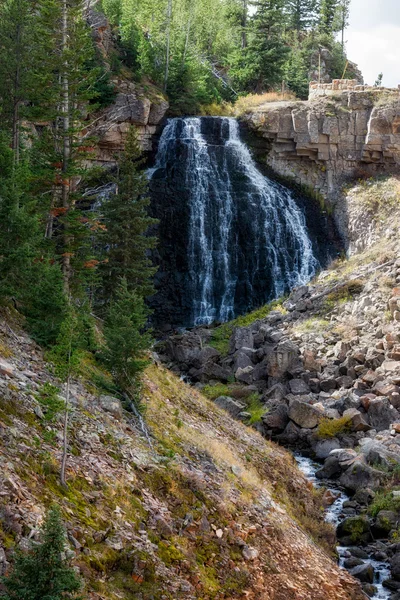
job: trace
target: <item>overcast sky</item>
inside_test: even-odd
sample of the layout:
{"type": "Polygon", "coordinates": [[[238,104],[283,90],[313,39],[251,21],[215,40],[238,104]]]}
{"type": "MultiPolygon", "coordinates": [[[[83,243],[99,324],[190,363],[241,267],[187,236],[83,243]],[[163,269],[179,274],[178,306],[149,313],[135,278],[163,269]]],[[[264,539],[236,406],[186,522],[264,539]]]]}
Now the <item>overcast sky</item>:
{"type": "Polygon", "coordinates": [[[400,0],[352,0],[351,6],[350,26],[346,32],[348,58],[358,64],[364,76],[365,83],[373,84],[379,73],[383,71],[383,84],[388,87],[396,87],[400,82],[400,0]]]}

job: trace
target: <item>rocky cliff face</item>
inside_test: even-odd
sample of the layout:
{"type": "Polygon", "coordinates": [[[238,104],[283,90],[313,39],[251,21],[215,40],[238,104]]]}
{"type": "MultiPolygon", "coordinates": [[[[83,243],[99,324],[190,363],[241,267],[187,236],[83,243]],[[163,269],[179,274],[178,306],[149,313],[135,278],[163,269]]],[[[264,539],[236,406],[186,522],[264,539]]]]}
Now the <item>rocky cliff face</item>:
{"type": "MultiPolygon", "coordinates": [[[[96,161],[105,166],[115,164],[115,155],[123,149],[126,135],[131,125],[135,125],[143,151],[151,152],[157,136],[158,126],[162,122],[169,107],[168,101],[154,85],[148,83],[145,88],[140,83],[133,81],[132,74],[127,68],[122,76],[112,76],[111,81],[115,87],[116,97],[112,104],[95,115],[87,129],[84,133],[96,136],[98,140],[96,147],[96,161]]],[[[116,42],[112,30],[105,16],[96,10],[90,8],[87,13],[87,21],[91,28],[94,41],[107,71],[111,71],[110,58],[113,53],[117,55],[116,42]]]]}
{"type": "Polygon", "coordinates": [[[345,92],[329,98],[322,98],[307,102],[290,102],[266,104],[254,112],[244,115],[243,120],[260,138],[254,145],[258,158],[278,174],[312,190],[328,200],[334,205],[344,184],[351,180],[398,172],[400,167],[400,103],[398,93],[360,92],[345,92]]]}

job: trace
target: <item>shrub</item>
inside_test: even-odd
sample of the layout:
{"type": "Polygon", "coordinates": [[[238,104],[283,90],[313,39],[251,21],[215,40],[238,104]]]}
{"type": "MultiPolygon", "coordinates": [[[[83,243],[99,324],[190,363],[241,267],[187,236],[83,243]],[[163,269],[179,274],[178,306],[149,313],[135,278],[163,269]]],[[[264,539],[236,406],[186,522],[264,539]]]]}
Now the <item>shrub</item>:
{"type": "Polygon", "coordinates": [[[213,385],[207,385],[202,389],[202,393],[209,399],[214,400],[221,396],[230,396],[230,391],[228,386],[221,383],[213,385]]]}
{"type": "Polygon", "coordinates": [[[247,409],[246,407],[246,412],[250,413],[250,416],[247,422],[248,425],[252,425],[261,422],[262,416],[266,413],[266,409],[261,402],[257,393],[253,393],[248,399],[249,403],[247,409]]]}
{"type": "Polygon", "coordinates": [[[81,587],[81,583],[73,568],[69,566],[64,556],[66,537],[58,507],[52,507],[48,513],[41,534],[41,543],[32,547],[28,553],[17,551],[14,567],[9,575],[3,579],[5,593],[0,596],[4,600],[20,600],[24,599],[35,600],[59,600],[78,599],[77,593],[81,587]]]}
{"type": "Polygon", "coordinates": [[[351,419],[347,417],[342,417],[338,419],[332,419],[326,418],[322,419],[317,429],[317,437],[324,439],[328,439],[333,438],[342,433],[350,432],[351,426],[351,419]]]}

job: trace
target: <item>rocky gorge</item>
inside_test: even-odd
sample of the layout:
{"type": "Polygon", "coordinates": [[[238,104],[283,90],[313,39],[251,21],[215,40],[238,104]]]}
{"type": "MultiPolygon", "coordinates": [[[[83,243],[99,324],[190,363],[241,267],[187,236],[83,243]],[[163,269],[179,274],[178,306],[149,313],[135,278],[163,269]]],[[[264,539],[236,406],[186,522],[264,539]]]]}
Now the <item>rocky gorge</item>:
{"type": "Polygon", "coordinates": [[[380,218],[371,218],[369,234],[360,244],[364,249],[345,260],[339,260],[308,285],[297,288],[286,298],[253,314],[216,327],[201,327],[169,337],[160,347],[161,358],[173,369],[182,374],[234,417],[255,426],[263,435],[297,451],[305,452],[323,463],[315,475],[323,481],[334,480],[352,497],[343,506],[337,533],[342,546],[348,546],[346,564],[364,583],[365,592],[374,598],[373,579],[369,566],[363,568],[363,559],[371,554],[391,563],[391,577],[384,584],[397,599],[396,590],[400,590],[398,533],[399,509],[398,494],[400,454],[400,296],[399,292],[400,272],[399,248],[397,239],[398,213],[393,206],[386,218],[380,210],[385,204],[379,191],[391,189],[397,199],[397,178],[355,186],[348,196],[354,198],[364,198],[364,217],[378,212],[380,218]],[[385,234],[377,241],[375,236],[385,222],[385,234]]]}

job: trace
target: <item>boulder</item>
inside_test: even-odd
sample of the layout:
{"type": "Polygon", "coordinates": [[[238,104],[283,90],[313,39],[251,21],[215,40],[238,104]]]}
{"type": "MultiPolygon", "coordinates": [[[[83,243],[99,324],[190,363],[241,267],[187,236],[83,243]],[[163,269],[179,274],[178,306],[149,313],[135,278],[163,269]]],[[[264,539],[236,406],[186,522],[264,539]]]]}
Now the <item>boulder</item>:
{"type": "Polygon", "coordinates": [[[369,424],[378,431],[382,431],[390,428],[390,424],[398,420],[400,416],[397,410],[392,406],[387,398],[382,397],[371,400],[368,411],[369,424]]]}
{"type": "Polygon", "coordinates": [[[281,404],[263,416],[262,420],[267,428],[279,430],[283,431],[287,425],[289,421],[288,412],[288,408],[286,404],[281,404]]]}
{"type": "Polygon", "coordinates": [[[349,419],[351,423],[352,430],[356,432],[361,431],[365,432],[371,429],[371,426],[367,422],[361,412],[354,408],[351,408],[344,411],[343,416],[349,419]]]}
{"type": "Polygon", "coordinates": [[[290,391],[292,394],[297,395],[307,394],[311,391],[309,387],[305,381],[301,379],[291,379],[288,384],[290,391]]]}
{"type": "Polygon", "coordinates": [[[319,423],[323,415],[321,412],[312,405],[298,400],[293,400],[291,403],[288,414],[289,418],[293,421],[299,426],[303,428],[312,429],[316,427],[319,423]]]}
{"type": "Polygon", "coordinates": [[[233,418],[238,418],[240,414],[246,407],[246,405],[230,397],[226,396],[221,396],[215,399],[215,404],[229,413],[233,418]]]}
{"type": "Polygon", "coordinates": [[[276,439],[280,440],[288,444],[294,444],[299,440],[299,436],[301,429],[290,420],[283,432],[276,437],[276,439]]]}
{"type": "Polygon", "coordinates": [[[234,367],[235,373],[240,367],[240,369],[244,369],[249,366],[253,366],[253,363],[250,357],[244,352],[239,350],[235,353],[234,358],[234,367]]]}
{"type": "Polygon", "coordinates": [[[291,371],[296,366],[300,366],[299,355],[299,351],[298,346],[287,340],[278,343],[274,351],[268,355],[267,372],[270,377],[277,379],[282,378],[286,373],[291,371]]]}
{"type": "Polygon", "coordinates": [[[121,404],[119,399],[111,396],[105,395],[101,395],[99,398],[99,404],[102,409],[107,412],[111,413],[114,417],[118,418],[122,417],[123,412],[121,404]]]}
{"type": "Polygon", "coordinates": [[[361,582],[366,583],[372,584],[374,581],[374,568],[370,563],[366,563],[358,566],[350,570],[351,575],[356,578],[360,580],[361,582]]]}
{"type": "Polygon", "coordinates": [[[314,450],[316,458],[321,459],[326,459],[330,455],[331,451],[340,448],[340,442],[335,438],[331,438],[333,439],[319,440],[316,444],[314,450]]]}
{"type": "Polygon", "coordinates": [[[368,543],[371,539],[370,523],[367,517],[363,515],[358,515],[345,518],[344,520],[340,522],[337,528],[337,536],[342,545],[347,545],[368,543]]]}
{"type": "Polygon", "coordinates": [[[359,488],[368,488],[375,490],[382,486],[387,478],[386,474],[368,465],[359,459],[353,462],[353,464],[341,475],[340,480],[341,485],[352,492],[356,492],[359,488]]]}
{"type": "Polygon", "coordinates": [[[254,367],[250,365],[247,366],[243,368],[238,368],[236,372],[235,373],[235,379],[240,382],[248,384],[250,384],[253,378],[253,375],[254,367]]]}
{"type": "Polygon", "coordinates": [[[340,476],[342,472],[337,456],[331,455],[325,460],[323,467],[321,469],[317,470],[315,474],[318,479],[334,479],[340,476]]]}
{"type": "Polygon", "coordinates": [[[393,579],[400,582],[400,552],[397,552],[393,557],[390,564],[391,568],[391,574],[393,579]]]}
{"type": "Polygon", "coordinates": [[[381,510],[377,515],[372,530],[375,538],[387,538],[390,531],[397,528],[399,521],[399,517],[395,512],[388,510],[381,510]]]}
{"type": "Polygon", "coordinates": [[[230,338],[230,348],[231,354],[238,350],[242,348],[254,348],[254,344],[252,326],[248,327],[236,327],[233,332],[230,338]]]}

